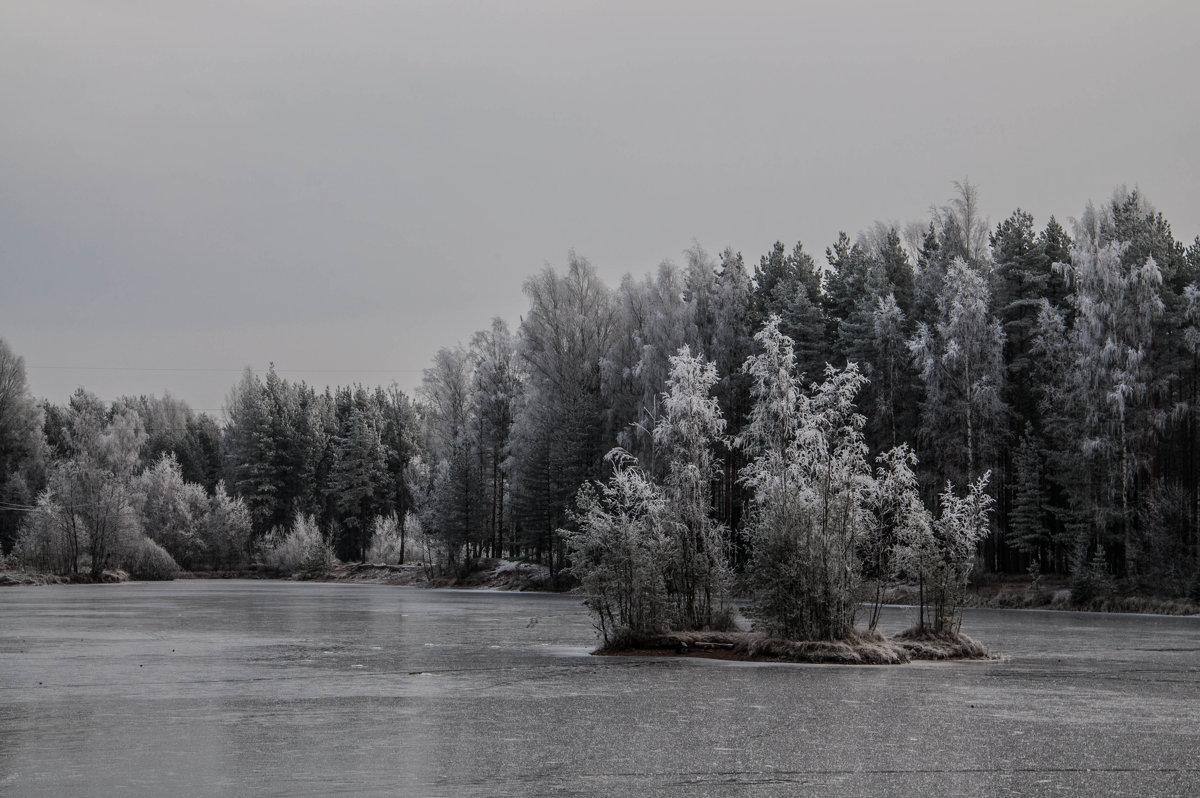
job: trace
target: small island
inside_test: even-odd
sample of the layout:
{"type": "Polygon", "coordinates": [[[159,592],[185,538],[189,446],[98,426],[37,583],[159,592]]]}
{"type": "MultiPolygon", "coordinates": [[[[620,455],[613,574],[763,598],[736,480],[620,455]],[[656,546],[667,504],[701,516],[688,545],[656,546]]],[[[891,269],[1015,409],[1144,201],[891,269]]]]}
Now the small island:
{"type": "Polygon", "coordinates": [[[871,466],[855,398],[866,380],[852,362],[842,369],[826,367],[825,380],[806,391],[797,374],[792,340],[780,331],[780,319],[773,316],[755,337],[761,352],[747,359],[741,371],[750,379],[753,404],[747,425],[734,441],[720,439],[726,425],[711,389],[718,379],[715,366],[683,347],[673,356],[653,435],[657,455],[666,463],[661,481],[651,477],[634,456],[617,447],[606,456],[613,473],[607,481],[583,485],[577,499],[576,529],[561,531],[570,546],[572,571],[590,596],[586,602],[603,639],[597,654],[688,655],[744,660],[855,664],[901,664],[916,659],[990,659],[990,650],[961,633],[962,607],[977,544],[987,532],[992,498],[985,492],[990,474],[981,475],[961,496],[948,482],[938,499],[939,513],[935,518],[920,499],[913,454],[904,443],[878,455],[871,466]],[[751,554],[740,578],[756,623],[753,631],[738,629],[728,600],[733,574],[723,544],[731,536],[711,515],[714,450],[721,443],[739,448],[748,460],[739,477],[752,496],[745,531],[751,554]],[[919,584],[920,611],[917,626],[889,639],[876,630],[886,581],[903,577],[919,584]],[[856,615],[865,599],[871,602],[867,629],[856,627],[856,615]]]}
{"type": "Polygon", "coordinates": [[[742,661],[856,665],[896,665],[918,660],[993,660],[999,658],[983,645],[961,633],[924,631],[915,627],[889,639],[877,631],[856,630],[843,639],[831,641],[798,641],[769,637],[757,632],[667,632],[656,635],[626,636],[595,651],[598,655],[655,656],[683,656],[742,661]]]}

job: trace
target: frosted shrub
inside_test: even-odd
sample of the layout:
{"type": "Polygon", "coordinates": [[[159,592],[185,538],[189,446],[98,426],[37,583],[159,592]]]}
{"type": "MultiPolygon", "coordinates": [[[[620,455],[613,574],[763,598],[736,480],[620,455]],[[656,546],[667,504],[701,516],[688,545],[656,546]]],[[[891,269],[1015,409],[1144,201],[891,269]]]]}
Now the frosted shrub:
{"type": "Polygon", "coordinates": [[[208,555],[208,566],[217,569],[230,569],[242,567],[246,562],[252,527],[250,512],[241,497],[229,497],[223,482],[219,482],[213,495],[209,500],[209,509],[203,520],[203,537],[208,555]]]}
{"type": "Polygon", "coordinates": [[[311,577],[326,574],[336,563],[332,548],[325,540],[312,516],[297,514],[292,529],[285,533],[276,529],[269,538],[263,556],[264,563],[282,575],[311,577]]]}
{"type": "Polygon", "coordinates": [[[896,549],[906,541],[923,539],[930,536],[932,517],[920,499],[918,481],[913,469],[918,459],[905,443],[878,455],[876,459],[874,486],[871,498],[871,524],[869,532],[860,550],[864,560],[864,567],[874,583],[869,622],[869,629],[876,630],[885,595],[883,586],[897,575],[899,566],[896,549]]]}
{"type": "Polygon", "coordinates": [[[367,553],[367,561],[373,563],[404,563],[405,531],[395,513],[391,513],[385,516],[377,516],[374,521],[374,528],[370,547],[367,553]]]}
{"type": "Polygon", "coordinates": [[[940,513],[930,528],[912,527],[896,550],[899,570],[919,582],[921,592],[920,629],[940,634],[957,633],[961,623],[961,616],[968,580],[973,567],[976,548],[989,529],[989,515],[993,499],[985,492],[990,476],[990,471],[968,487],[966,496],[957,496],[952,484],[948,483],[939,498],[940,513]]]}
{"type": "Polygon", "coordinates": [[[147,469],[135,479],[136,497],[135,502],[140,513],[142,527],[146,535],[161,546],[178,563],[190,570],[197,568],[206,559],[205,542],[202,535],[204,515],[208,512],[208,498],[202,486],[184,481],[181,469],[173,454],[163,454],[153,467],[147,469]]]}
{"type": "Polygon", "coordinates": [[[158,543],[148,537],[140,537],[135,539],[121,556],[121,566],[135,579],[153,581],[174,579],[179,570],[179,566],[167,551],[158,543]]]}
{"type": "Polygon", "coordinates": [[[663,569],[673,556],[671,535],[667,532],[668,506],[662,494],[637,466],[636,459],[623,450],[615,448],[605,457],[614,470],[608,482],[583,485],[577,497],[577,531],[562,530],[571,554],[571,571],[590,595],[587,604],[607,645],[625,636],[661,631],[671,626],[670,605],[663,569]]]}

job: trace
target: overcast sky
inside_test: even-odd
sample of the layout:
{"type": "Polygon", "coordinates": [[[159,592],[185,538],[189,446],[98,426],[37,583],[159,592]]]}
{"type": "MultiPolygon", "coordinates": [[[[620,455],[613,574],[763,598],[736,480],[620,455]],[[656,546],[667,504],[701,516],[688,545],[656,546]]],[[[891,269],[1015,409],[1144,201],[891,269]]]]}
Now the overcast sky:
{"type": "Polygon", "coordinates": [[[25,359],[33,393],[61,403],[81,384],[103,397],[169,391],[199,409],[218,409],[242,368],[275,365],[285,376],[315,384],[416,384],[437,348],[465,341],[498,314],[515,326],[526,307],[522,281],[547,264],[562,268],[572,247],[615,285],[623,273],[644,274],[698,242],[712,253],[732,245],[752,264],[778,239],[821,254],[842,229],[853,235],[878,221],[918,221],[953,194],[953,181],[969,176],[993,225],[1019,205],[1044,221],[1080,215],[1088,199],[1104,202],[1118,185],[1138,186],[1187,242],[1200,232],[1200,2],[1181,2],[638,3],[235,0],[11,0],[0,4],[0,336],[25,359]]]}

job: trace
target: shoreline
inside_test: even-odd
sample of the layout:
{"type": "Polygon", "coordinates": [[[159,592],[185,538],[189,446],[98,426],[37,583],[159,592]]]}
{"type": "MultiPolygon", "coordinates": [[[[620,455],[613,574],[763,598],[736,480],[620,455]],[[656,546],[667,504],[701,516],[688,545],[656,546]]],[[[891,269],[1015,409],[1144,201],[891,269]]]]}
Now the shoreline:
{"type": "MultiPolygon", "coordinates": [[[[324,576],[302,577],[302,581],[341,582],[455,589],[484,589],[519,592],[571,593],[571,590],[555,589],[548,567],[509,560],[494,560],[463,577],[433,573],[423,564],[398,565],[363,563],[340,564],[324,576]]],[[[1168,598],[1138,595],[1119,595],[1095,599],[1083,604],[1072,603],[1066,582],[1052,583],[1037,591],[1031,591],[1029,581],[1007,581],[997,580],[973,588],[966,594],[964,606],[968,608],[1130,614],[1187,617],[1200,615],[1200,604],[1186,598],[1168,598]]],[[[16,571],[0,571],[0,587],[21,586],[122,583],[134,580],[125,572],[109,570],[97,581],[86,575],[64,576],[16,571]]],[[[235,571],[179,572],[175,579],[298,579],[280,576],[265,569],[244,569],[235,571]]],[[[916,606],[919,597],[917,591],[901,587],[888,591],[883,604],[893,606],[916,606]]]]}

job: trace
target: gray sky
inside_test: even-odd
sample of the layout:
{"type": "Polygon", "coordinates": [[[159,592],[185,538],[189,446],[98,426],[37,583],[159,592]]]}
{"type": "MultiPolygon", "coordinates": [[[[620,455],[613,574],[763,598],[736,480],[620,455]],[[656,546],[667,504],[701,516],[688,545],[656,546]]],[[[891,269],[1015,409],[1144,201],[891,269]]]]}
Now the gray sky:
{"type": "Polygon", "coordinates": [[[14,0],[0,4],[0,334],[26,361],[33,393],[61,403],[80,384],[103,396],[170,391],[200,409],[219,408],[242,367],[275,364],[285,376],[315,384],[390,384],[412,390],[437,347],[464,341],[498,314],[515,326],[526,305],[521,283],[545,264],[562,267],[572,246],[615,285],[624,272],[643,274],[697,242],[713,253],[732,245],[753,264],[778,238],[821,254],[842,228],[853,235],[878,220],[912,222],[951,197],[954,180],[969,176],[993,225],[1020,205],[1037,218],[1078,216],[1089,199],[1104,202],[1118,184],[1137,185],[1187,242],[1200,232],[1200,48],[1195,44],[1200,2],[965,2],[679,3],[260,1],[14,0]]]}

